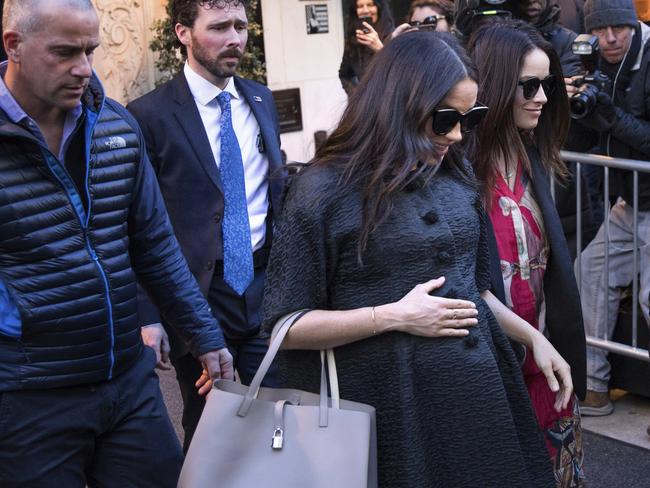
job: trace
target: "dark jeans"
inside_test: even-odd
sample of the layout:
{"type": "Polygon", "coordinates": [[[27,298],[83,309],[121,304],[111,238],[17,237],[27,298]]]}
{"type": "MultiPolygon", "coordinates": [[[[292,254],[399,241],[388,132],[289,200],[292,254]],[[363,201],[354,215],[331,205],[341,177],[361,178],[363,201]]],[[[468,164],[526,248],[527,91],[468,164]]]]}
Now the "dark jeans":
{"type": "MultiPolygon", "coordinates": [[[[170,357],[176,372],[183,402],[182,424],[184,431],[183,451],[186,453],[205,405],[205,398],[198,395],[197,390],[194,384],[203,370],[200,364],[192,355],[188,354],[179,358],[170,357]]],[[[236,342],[228,341],[230,351],[234,360],[234,366],[242,383],[248,385],[251,381],[268,348],[266,339],[260,338],[254,338],[246,341],[236,342]]],[[[274,363],[262,384],[269,387],[277,387],[277,367],[274,363]]]]}
{"type": "Polygon", "coordinates": [[[181,449],[165,408],[154,369],[155,355],[151,349],[143,347],[143,352],[130,370],[110,381],[90,385],[44,390],[25,390],[0,393],[0,487],[10,488],[54,487],[58,488],[111,487],[175,487],[182,463],[181,449]]]}

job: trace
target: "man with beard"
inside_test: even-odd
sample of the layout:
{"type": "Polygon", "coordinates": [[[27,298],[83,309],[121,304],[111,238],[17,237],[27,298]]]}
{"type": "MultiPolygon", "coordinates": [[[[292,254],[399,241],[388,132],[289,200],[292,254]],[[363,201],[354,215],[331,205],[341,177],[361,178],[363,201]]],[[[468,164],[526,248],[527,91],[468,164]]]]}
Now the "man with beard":
{"type": "MultiPolygon", "coordinates": [[[[223,330],[240,379],[245,385],[250,382],[266,350],[266,338],[260,335],[261,310],[266,264],[270,247],[273,215],[279,215],[282,184],[278,174],[282,165],[278,119],[271,92],[260,84],[234,76],[246,46],[248,25],[245,0],[173,0],[172,5],[172,20],[177,37],[187,57],[183,70],[173,79],[127,106],[142,126],[149,155],[155,170],[175,232],[189,265],[223,330]]],[[[159,316],[145,294],[139,295],[139,309],[144,341],[158,352],[159,366],[166,367],[168,353],[175,368],[184,404],[182,423],[185,431],[184,447],[186,451],[204,406],[204,399],[196,394],[194,384],[203,367],[189,353],[187,346],[159,316]],[[165,332],[169,333],[169,349],[165,332]]],[[[272,386],[275,378],[271,375],[265,384],[272,386]]]]}

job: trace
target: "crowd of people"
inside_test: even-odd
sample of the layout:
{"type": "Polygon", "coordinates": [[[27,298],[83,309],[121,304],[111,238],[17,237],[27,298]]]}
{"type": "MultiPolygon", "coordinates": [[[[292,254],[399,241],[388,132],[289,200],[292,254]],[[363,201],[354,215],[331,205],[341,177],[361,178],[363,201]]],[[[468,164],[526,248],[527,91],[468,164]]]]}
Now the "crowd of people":
{"type": "Polygon", "coordinates": [[[650,175],[639,175],[637,200],[631,172],[610,169],[609,200],[599,220],[591,205],[603,179],[597,171],[587,174],[585,198],[595,237],[573,253],[567,242],[576,231],[568,201],[575,202],[575,167],[562,162],[559,151],[565,147],[642,160],[650,160],[650,28],[638,20],[633,0],[587,0],[581,12],[587,39],[559,24],[561,8],[549,1],[414,0],[405,23],[395,26],[389,3],[381,0],[351,0],[340,78],[349,99],[341,120],[307,164],[284,166],[280,148],[279,121],[269,89],[236,75],[248,39],[246,0],[172,0],[170,17],[186,64],[174,78],[124,108],[106,96],[91,64],[99,41],[99,18],[90,0],[5,0],[3,14],[3,43],[8,59],[0,65],[0,485],[4,487],[174,487],[213,381],[224,378],[249,383],[263,358],[276,321],[290,312],[305,311],[288,332],[277,363],[265,378],[266,386],[319,391],[320,349],[335,349],[342,398],[372,405],[376,409],[379,487],[584,487],[590,470],[582,448],[581,414],[610,414],[607,359],[602,351],[586,347],[585,335],[614,328],[622,289],[633,280],[635,245],[640,258],[640,303],[647,322],[650,287],[650,175]],[[174,365],[183,401],[184,446],[179,445],[163,402],[154,368],[168,368],[174,365]],[[593,47],[590,69],[571,48],[578,41],[593,47]],[[573,269],[577,252],[585,268],[580,294],[573,269]],[[605,228],[610,229],[609,269],[603,269],[605,228]]]}

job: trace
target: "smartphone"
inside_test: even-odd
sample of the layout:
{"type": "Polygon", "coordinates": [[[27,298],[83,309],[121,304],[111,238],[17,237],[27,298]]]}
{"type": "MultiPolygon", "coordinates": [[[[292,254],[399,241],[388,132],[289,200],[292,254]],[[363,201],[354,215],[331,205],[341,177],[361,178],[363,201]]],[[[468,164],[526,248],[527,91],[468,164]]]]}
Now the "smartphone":
{"type": "Polygon", "coordinates": [[[363,25],[364,21],[365,22],[369,24],[372,24],[372,17],[368,16],[362,16],[364,17],[359,17],[359,30],[361,30],[365,33],[369,33],[370,32],[368,28],[363,25]]]}

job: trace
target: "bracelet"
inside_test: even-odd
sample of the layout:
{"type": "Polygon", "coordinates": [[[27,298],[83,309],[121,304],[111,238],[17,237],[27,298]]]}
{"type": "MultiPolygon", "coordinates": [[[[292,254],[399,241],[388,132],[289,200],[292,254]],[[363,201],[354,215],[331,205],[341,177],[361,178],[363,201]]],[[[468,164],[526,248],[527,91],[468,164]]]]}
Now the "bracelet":
{"type": "Polygon", "coordinates": [[[372,334],[375,335],[377,334],[377,327],[375,313],[375,306],[371,307],[371,317],[373,325],[373,329],[372,334]]]}

